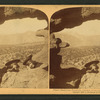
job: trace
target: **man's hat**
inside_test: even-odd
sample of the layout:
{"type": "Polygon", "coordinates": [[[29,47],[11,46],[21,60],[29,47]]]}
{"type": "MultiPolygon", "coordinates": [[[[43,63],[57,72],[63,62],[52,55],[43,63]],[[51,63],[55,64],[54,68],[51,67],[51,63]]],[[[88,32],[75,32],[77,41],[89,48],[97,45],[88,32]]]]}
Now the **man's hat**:
{"type": "Polygon", "coordinates": [[[24,60],[23,65],[26,65],[28,61],[32,59],[32,55],[29,55],[25,61],[24,60]]]}
{"type": "Polygon", "coordinates": [[[97,59],[96,61],[92,61],[86,64],[85,63],[85,67],[88,67],[93,64],[98,64],[99,62],[97,59]]]}
{"type": "Polygon", "coordinates": [[[12,64],[13,63],[17,63],[21,60],[18,59],[14,59],[16,60],[12,60],[6,63],[5,65],[8,66],[12,64]]]}

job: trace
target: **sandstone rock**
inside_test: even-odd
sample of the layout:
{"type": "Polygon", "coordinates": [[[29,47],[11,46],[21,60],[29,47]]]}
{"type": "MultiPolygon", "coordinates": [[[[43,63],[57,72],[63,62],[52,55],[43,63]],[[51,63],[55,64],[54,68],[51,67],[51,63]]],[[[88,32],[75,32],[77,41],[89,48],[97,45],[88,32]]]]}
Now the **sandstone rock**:
{"type": "Polygon", "coordinates": [[[58,11],[53,14],[51,18],[50,32],[52,33],[54,32],[58,32],[64,29],[65,28],[72,28],[80,25],[84,22],[90,20],[99,19],[100,21],[100,16],[99,18],[100,14],[100,7],[77,7],[73,8],[68,8],[61,10],[58,11]]]}
{"type": "Polygon", "coordinates": [[[18,72],[8,72],[3,76],[1,84],[1,88],[47,88],[48,86],[48,72],[43,69],[39,68],[32,69],[28,70],[26,68],[24,69],[22,71],[22,69],[18,72]]]}
{"type": "Polygon", "coordinates": [[[100,73],[95,74],[97,73],[88,73],[86,74],[82,77],[81,82],[79,86],[79,89],[100,89],[100,82],[99,77],[100,79],[100,73]]]}
{"type": "Polygon", "coordinates": [[[41,11],[33,8],[19,7],[0,7],[0,24],[2,24],[6,21],[5,20],[13,19],[17,19],[20,18],[18,19],[30,17],[31,18],[36,18],[40,20],[48,20],[48,19],[44,12],[41,11]]]}
{"type": "Polygon", "coordinates": [[[48,30],[46,30],[42,29],[44,30],[39,30],[36,32],[36,36],[43,37],[44,37],[44,44],[43,49],[32,57],[33,62],[35,59],[35,61],[43,63],[48,65],[48,30]]]}

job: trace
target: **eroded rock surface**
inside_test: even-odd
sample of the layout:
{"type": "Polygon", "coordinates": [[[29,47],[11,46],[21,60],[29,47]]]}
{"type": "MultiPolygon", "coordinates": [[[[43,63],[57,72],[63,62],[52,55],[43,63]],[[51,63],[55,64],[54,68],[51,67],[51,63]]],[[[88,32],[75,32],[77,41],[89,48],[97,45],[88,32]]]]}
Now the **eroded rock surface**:
{"type": "Polygon", "coordinates": [[[46,14],[45,16],[45,12],[44,14],[43,12],[33,8],[29,8],[19,7],[0,7],[0,24],[2,24],[6,21],[5,20],[15,19],[19,19],[28,17],[32,18],[36,18],[40,20],[45,20],[43,19],[48,20],[46,14]]]}
{"type": "Polygon", "coordinates": [[[1,86],[1,88],[48,88],[48,72],[46,70],[39,68],[32,69],[28,70],[25,68],[26,69],[22,69],[18,72],[9,72],[5,73],[2,79],[1,86]]]}
{"type": "Polygon", "coordinates": [[[81,82],[79,86],[79,89],[100,89],[100,82],[99,77],[100,79],[100,73],[88,73],[86,74],[82,77],[81,82]]]}
{"type": "Polygon", "coordinates": [[[62,9],[59,11],[53,14],[51,18],[50,33],[57,32],[63,30],[65,28],[72,28],[80,25],[85,21],[96,19],[99,19],[100,21],[100,16],[99,18],[100,14],[100,7],[74,7],[76,8],[72,8],[62,9]]]}

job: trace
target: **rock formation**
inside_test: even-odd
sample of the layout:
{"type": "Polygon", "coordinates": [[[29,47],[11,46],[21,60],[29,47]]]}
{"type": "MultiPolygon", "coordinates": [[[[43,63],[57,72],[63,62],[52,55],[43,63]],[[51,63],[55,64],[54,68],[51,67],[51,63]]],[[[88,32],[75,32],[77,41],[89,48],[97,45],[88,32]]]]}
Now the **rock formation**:
{"type": "MultiPolygon", "coordinates": [[[[76,8],[71,8],[63,9],[53,14],[51,18],[50,27],[50,33],[51,35],[50,44],[51,42],[50,46],[51,44],[50,53],[50,74],[54,77],[50,78],[50,87],[52,88],[68,88],[67,85],[65,87],[64,85],[65,84],[67,81],[63,81],[66,82],[64,84],[62,83],[64,82],[61,83],[62,78],[64,78],[64,76],[65,76],[67,72],[65,68],[65,70],[61,68],[65,67],[66,66],[62,64],[62,55],[59,54],[60,50],[60,46],[59,45],[58,47],[56,42],[54,43],[53,41],[55,37],[55,41],[56,39],[54,33],[54,32],[58,32],[66,28],[73,28],[73,27],[81,25],[82,23],[86,21],[91,20],[97,19],[100,20],[100,8],[98,7],[78,7],[76,8]],[[62,75],[64,70],[65,74],[63,77],[62,75]],[[60,85],[57,87],[57,84],[61,84],[60,85]],[[58,81],[56,79],[57,77],[58,81]],[[56,47],[57,45],[57,49],[56,47]],[[61,77],[61,81],[60,79],[61,77]],[[62,85],[63,84],[63,87],[62,85]]],[[[70,68],[74,67],[71,64],[70,68]]],[[[73,75],[72,75],[73,78],[77,76],[73,75]]],[[[68,78],[68,75],[66,79],[65,77],[65,80],[68,78]]],[[[73,69],[70,70],[73,72],[73,69]]],[[[72,87],[70,88],[74,88],[76,87],[72,87]]],[[[71,84],[71,81],[70,82],[71,84]]]]}
{"type": "Polygon", "coordinates": [[[9,72],[5,73],[2,79],[2,81],[0,87],[3,88],[48,88],[48,72],[45,70],[41,68],[37,68],[35,69],[31,69],[29,70],[25,69],[21,70],[18,72],[9,72]]]}
{"type": "Polygon", "coordinates": [[[52,15],[50,25],[51,23],[50,28],[50,33],[57,32],[63,30],[65,28],[72,28],[76,26],[80,25],[85,21],[96,19],[100,20],[98,19],[100,19],[99,15],[100,17],[100,8],[98,7],[79,7],[75,8],[71,8],[63,9],[57,12],[52,15]]]}
{"type": "MultiPolygon", "coordinates": [[[[33,57],[33,60],[43,63],[40,67],[33,69],[28,70],[25,68],[19,70],[21,71],[17,72],[8,72],[3,75],[1,84],[1,88],[47,88],[48,86],[48,72],[46,68],[48,67],[48,44],[47,40],[48,34],[48,25],[46,28],[41,31],[38,31],[41,33],[37,33],[37,36],[41,36],[40,35],[44,37],[45,39],[45,41],[43,49],[37,54],[33,57]]],[[[30,8],[14,7],[0,7],[0,24],[3,24],[6,20],[15,19],[20,19],[28,17],[32,18],[36,18],[40,20],[44,20],[48,21],[48,19],[46,15],[42,12],[36,9],[30,8]]]]}

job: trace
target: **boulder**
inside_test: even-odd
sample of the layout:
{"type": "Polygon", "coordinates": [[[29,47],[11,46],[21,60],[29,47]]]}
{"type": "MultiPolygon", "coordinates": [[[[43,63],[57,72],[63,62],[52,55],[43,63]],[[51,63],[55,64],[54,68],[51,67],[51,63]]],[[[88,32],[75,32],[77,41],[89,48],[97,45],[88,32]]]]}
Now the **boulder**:
{"type": "Polygon", "coordinates": [[[86,73],[81,79],[80,86],[79,84],[79,89],[100,89],[100,82],[99,78],[100,76],[100,72],[98,73],[86,73]]]}
{"type": "Polygon", "coordinates": [[[1,88],[48,88],[48,72],[46,70],[39,68],[32,69],[28,70],[25,68],[23,69],[22,69],[18,72],[9,72],[5,73],[3,77],[2,76],[1,88]]]}

